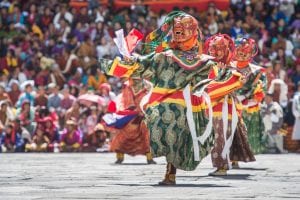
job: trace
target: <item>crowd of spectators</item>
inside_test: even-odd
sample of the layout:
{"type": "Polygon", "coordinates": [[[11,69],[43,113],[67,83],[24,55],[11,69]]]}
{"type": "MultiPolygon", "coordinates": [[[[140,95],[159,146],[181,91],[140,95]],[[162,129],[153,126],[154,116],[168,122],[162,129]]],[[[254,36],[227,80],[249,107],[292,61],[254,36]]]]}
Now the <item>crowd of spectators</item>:
{"type": "MultiPolygon", "coordinates": [[[[97,60],[101,58],[113,58],[119,54],[118,50],[112,39],[116,30],[123,28],[126,34],[133,28],[137,28],[145,35],[160,26],[168,13],[162,9],[160,13],[153,12],[139,0],[130,7],[115,11],[112,0],[109,5],[102,5],[96,0],[90,0],[87,7],[75,8],[70,6],[69,1],[9,0],[0,0],[0,148],[1,152],[60,151],[105,151],[109,142],[109,135],[99,123],[106,112],[108,102],[116,97],[122,87],[121,80],[103,74],[97,60]],[[88,94],[98,94],[105,100],[100,103],[81,101],[79,97],[88,94]]],[[[234,39],[241,36],[254,38],[258,44],[259,52],[254,61],[266,68],[269,86],[273,91],[275,100],[285,109],[286,125],[293,126],[293,116],[290,110],[290,101],[297,89],[300,79],[300,21],[299,2],[292,0],[254,0],[250,1],[238,0],[232,0],[230,6],[227,10],[218,10],[214,4],[210,4],[205,12],[200,12],[193,8],[185,7],[184,10],[199,19],[201,30],[206,38],[218,32],[231,35],[234,39]]]]}

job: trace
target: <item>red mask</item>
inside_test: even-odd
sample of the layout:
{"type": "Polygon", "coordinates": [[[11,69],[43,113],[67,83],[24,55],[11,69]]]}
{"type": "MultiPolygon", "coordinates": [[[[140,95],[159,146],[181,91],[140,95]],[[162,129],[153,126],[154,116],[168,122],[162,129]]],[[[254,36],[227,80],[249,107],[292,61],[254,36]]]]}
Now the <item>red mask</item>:
{"type": "Polygon", "coordinates": [[[257,54],[258,50],[256,43],[253,39],[249,38],[249,39],[244,38],[240,40],[238,40],[238,45],[237,43],[236,48],[234,54],[234,60],[238,61],[239,62],[250,62],[251,59],[257,54]]]}
{"type": "Polygon", "coordinates": [[[227,63],[230,61],[232,53],[231,55],[231,53],[234,49],[234,44],[232,40],[229,35],[223,34],[216,34],[208,39],[205,43],[205,53],[206,53],[214,57],[217,62],[227,63]]]}

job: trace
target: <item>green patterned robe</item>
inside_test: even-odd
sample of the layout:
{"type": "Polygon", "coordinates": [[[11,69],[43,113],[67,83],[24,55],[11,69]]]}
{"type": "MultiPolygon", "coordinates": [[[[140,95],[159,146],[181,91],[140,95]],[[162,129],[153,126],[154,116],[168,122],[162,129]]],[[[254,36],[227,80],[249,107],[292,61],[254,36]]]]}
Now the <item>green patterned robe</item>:
{"type": "MultiPolygon", "coordinates": [[[[253,110],[248,108],[244,109],[243,114],[243,119],[246,125],[248,134],[248,140],[252,150],[254,154],[262,153],[265,149],[265,141],[263,140],[263,136],[264,126],[262,122],[262,118],[260,112],[259,104],[257,104],[253,110]]],[[[255,99],[255,94],[258,84],[262,84],[263,89],[265,92],[266,82],[266,78],[264,74],[261,73],[261,67],[251,64],[249,66],[240,70],[241,73],[247,75],[247,81],[241,89],[237,90],[237,95],[245,99],[241,102],[250,101],[255,99]]]]}
{"type": "MultiPolygon", "coordinates": [[[[146,123],[150,131],[151,151],[154,157],[165,156],[168,163],[172,163],[176,168],[184,170],[194,170],[201,161],[194,161],[194,154],[193,141],[187,121],[186,110],[186,106],[176,103],[164,102],[164,100],[156,105],[149,105],[146,110],[146,123]]],[[[196,57],[197,53],[192,53],[173,50],[169,50],[166,52],[151,54],[140,57],[136,60],[138,67],[131,76],[139,76],[142,78],[146,78],[152,82],[154,88],[173,89],[177,91],[184,89],[189,84],[193,86],[200,81],[207,79],[209,71],[216,63],[209,60],[201,61],[205,58],[196,57]],[[188,69],[192,65],[196,67],[188,69]],[[185,62],[178,62],[180,60],[185,62]]],[[[203,108],[201,111],[193,112],[193,115],[196,126],[197,136],[203,134],[207,124],[207,117],[203,108]]],[[[199,150],[200,160],[207,156],[209,153],[214,141],[213,134],[212,133],[204,143],[199,145],[199,150]]],[[[112,65],[111,61],[102,60],[102,69],[108,73],[112,65]]]]}

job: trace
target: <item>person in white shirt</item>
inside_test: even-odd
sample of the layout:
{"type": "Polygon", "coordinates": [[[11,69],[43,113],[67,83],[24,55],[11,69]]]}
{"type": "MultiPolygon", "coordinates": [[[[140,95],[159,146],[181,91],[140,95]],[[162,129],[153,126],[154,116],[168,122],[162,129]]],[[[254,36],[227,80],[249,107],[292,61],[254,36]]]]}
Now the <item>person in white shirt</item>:
{"type": "Polygon", "coordinates": [[[60,12],[57,13],[54,18],[53,21],[54,24],[56,29],[60,29],[61,25],[60,24],[60,20],[63,18],[69,22],[67,23],[71,24],[73,21],[73,15],[69,12],[67,10],[66,5],[63,4],[61,7],[60,12]]]}
{"type": "Polygon", "coordinates": [[[275,148],[278,152],[282,153],[286,153],[287,152],[283,147],[283,136],[280,132],[281,127],[283,123],[283,111],[281,107],[277,102],[273,101],[273,94],[271,93],[267,93],[265,99],[265,101],[261,107],[261,112],[264,125],[264,135],[268,142],[268,147],[271,148],[275,148]]]}
{"type": "Polygon", "coordinates": [[[295,122],[292,135],[292,139],[294,140],[298,140],[300,143],[300,82],[298,82],[298,90],[295,94],[293,99],[292,110],[293,114],[295,118],[295,122]]]}

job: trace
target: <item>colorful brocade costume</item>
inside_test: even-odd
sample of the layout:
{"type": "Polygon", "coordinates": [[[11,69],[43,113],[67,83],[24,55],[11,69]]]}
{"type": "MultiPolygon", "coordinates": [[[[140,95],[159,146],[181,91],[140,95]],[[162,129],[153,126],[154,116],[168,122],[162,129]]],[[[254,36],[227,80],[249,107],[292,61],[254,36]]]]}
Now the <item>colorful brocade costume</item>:
{"type": "Polygon", "coordinates": [[[232,64],[240,73],[246,75],[246,82],[241,89],[237,90],[236,92],[238,99],[242,102],[243,108],[243,119],[246,125],[248,134],[248,139],[252,150],[255,154],[262,153],[265,149],[265,142],[263,139],[263,135],[264,127],[262,118],[260,112],[260,104],[264,98],[267,85],[264,71],[265,71],[262,67],[249,63],[256,53],[253,53],[256,45],[254,40],[250,39],[240,39],[237,45],[234,61],[232,64]],[[239,57],[239,52],[245,52],[244,57],[248,58],[242,61],[239,57]],[[249,52],[250,55],[246,56],[246,53],[251,50],[253,52],[249,52]]]}
{"type": "Polygon", "coordinates": [[[120,77],[138,76],[149,80],[153,84],[148,97],[143,99],[141,105],[145,112],[145,120],[150,133],[150,140],[151,152],[154,157],[165,156],[168,163],[166,177],[160,184],[175,184],[176,167],[183,170],[194,170],[203,158],[209,154],[214,138],[211,133],[212,127],[212,114],[210,100],[221,97],[230,93],[241,86],[240,74],[233,74],[226,80],[219,82],[207,79],[210,71],[217,64],[210,60],[212,58],[201,53],[200,34],[196,20],[191,16],[181,12],[176,13],[172,13],[168,16],[164,25],[159,29],[154,32],[162,31],[158,36],[160,38],[160,44],[157,49],[144,56],[139,56],[129,62],[124,62],[119,59],[115,59],[114,61],[102,60],[101,63],[102,68],[107,74],[120,77]],[[168,43],[163,42],[166,36],[168,43]]]}
{"type": "MultiPolygon", "coordinates": [[[[102,62],[103,69],[110,75],[117,75],[121,70],[137,68],[133,73],[138,74],[142,77],[147,77],[151,76],[151,82],[154,84],[151,95],[145,109],[146,115],[146,122],[150,132],[151,151],[154,157],[166,156],[168,162],[172,163],[177,168],[187,170],[194,170],[200,161],[194,161],[194,154],[193,141],[188,124],[186,114],[187,110],[185,101],[183,91],[187,85],[191,84],[191,92],[197,93],[198,87],[192,88],[200,81],[206,80],[209,71],[217,64],[209,60],[203,55],[197,59],[192,59],[194,66],[186,64],[181,61],[185,58],[177,54],[179,51],[173,50],[169,50],[165,52],[152,54],[143,57],[139,57],[133,65],[124,65],[117,59],[113,62],[102,62]]],[[[191,95],[193,117],[196,125],[196,129],[197,137],[204,133],[208,120],[204,98],[201,96],[191,95]]],[[[229,86],[233,89],[242,85],[239,81],[240,75],[233,75],[227,81],[220,83],[212,81],[207,87],[208,94],[212,97],[216,97],[223,95],[220,91],[225,93],[230,92],[229,86]]],[[[204,143],[199,146],[199,154],[201,159],[208,155],[213,142],[213,135],[209,134],[204,143]]]]}
{"type": "MultiPolygon", "coordinates": [[[[246,128],[242,118],[242,106],[236,96],[235,92],[214,100],[212,104],[213,106],[213,126],[215,137],[215,141],[214,146],[211,152],[211,155],[213,167],[216,167],[216,171],[209,173],[210,176],[227,175],[227,170],[231,168],[230,158],[234,157],[236,161],[243,161],[245,162],[254,161],[255,159],[248,143],[246,128]]],[[[217,34],[206,40],[205,45],[204,52],[214,57],[214,60],[219,63],[219,66],[215,66],[209,75],[209,79],[220,80],[225,80],[231,76],[231,74],[238,73],[236,69],[230,66],[231,57],[234,50],[234,43],[228,34],[217,34]]]]}
{"type": "Polygon", "coordinates": [[[250,145],[252,150],[255,154],[262,153],[265,149],[265,145],[263,139],[263,135],[264,127],[262,119],[260,112],[260,103],[264,97],[265,77],[262,73],[262,68],[258,66],[254,65],[250,63],[247,68],[239,69],[243,73],[248,73],[249,75],[248,81],[245,83],[244,87],[237,91],[238,97],[242,102],[244,108],[243,115],[243,119],[246,124],[248,133],[248,137],[250,145]]]}

